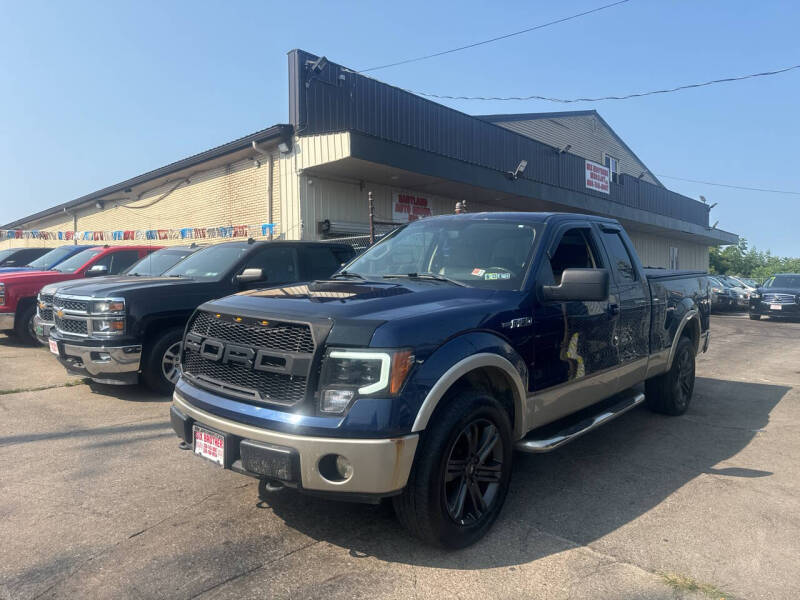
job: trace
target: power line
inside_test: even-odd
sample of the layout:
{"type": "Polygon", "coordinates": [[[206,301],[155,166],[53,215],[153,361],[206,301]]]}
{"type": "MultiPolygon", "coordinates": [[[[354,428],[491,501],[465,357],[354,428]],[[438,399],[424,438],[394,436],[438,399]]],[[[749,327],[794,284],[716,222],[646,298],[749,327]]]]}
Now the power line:
{"type": "Polygon", "coordinates": [[[449,54],[487,44],[519,35],[571,20],[597,12],[628,2],[630,0],[619,0],[619,1],[580,13],[535,26],[526,29],[466,45],[431,54],[403,60],[396,62],[383,65],[360,70],[359,73],[363,73],[410,63],[429,59],[449,54]]]}
{"type": "Polygon", "coordinates": [[[559,103],[596,102],[610,100],[622,100],[653,95],[670,93],[684,90],[709,86],[722,83],[733,82],[749,79],[776,75],[800,68],[800,64],[776,70],[724,78],[698,83],[688,84],[670,88],[635,93],[619,96],[608,96],[592,98],[585,98],[565,99],[549,97],[538,95],[501,97],[493,96],[465,96],[445,95],[405,90],[421,96],[440,99],[461,100],[508,101],[540,100],[559,103]]]}
{"type": "Polygon", "coordinates": [[[742,190],[763,192],[793,195],[800,195],[800,191],[782,190],[761,188],[744,186],[718,183],[691,179],[686,179],[678,177],[663,175],[659,175],[657,176],[675,180],[694,183],[742,190]]]}

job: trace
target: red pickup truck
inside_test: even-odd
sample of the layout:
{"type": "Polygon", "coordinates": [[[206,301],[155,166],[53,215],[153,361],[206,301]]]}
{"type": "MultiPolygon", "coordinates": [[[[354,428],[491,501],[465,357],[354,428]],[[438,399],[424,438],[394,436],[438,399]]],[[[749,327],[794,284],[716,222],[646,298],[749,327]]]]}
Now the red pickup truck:
{"type": "Polygon", "coordinates": [[[93,277],[119,274],[141,258],[163,246],[90,246],[48,271],[32,271],[18,272],[0,275],[0,331],[14,331],[21,340],[30,344],[37,343],[33,327],[33,320],[36,313],[36,297],[41,288],[48,284],[88,277],[93,277]]]}

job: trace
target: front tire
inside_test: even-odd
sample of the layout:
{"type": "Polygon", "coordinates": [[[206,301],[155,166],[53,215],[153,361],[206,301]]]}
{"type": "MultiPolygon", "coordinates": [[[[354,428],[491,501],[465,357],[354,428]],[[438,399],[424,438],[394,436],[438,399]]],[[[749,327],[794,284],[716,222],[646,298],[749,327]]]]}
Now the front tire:
{"type": "Polygon", "coordinates": [[[173,328],[168,330],[155,339],[146,354],[142,370],[142,375],[145,385],[154,392],[160,395],[171,395],[179,375],[179,362],[180,358],[183,328],[173,328]]]}
{"type": "Polygon", "coordinates": [[[688,408],[692,398],[695,380],[695,350],[694,343],[687,337],[683,336],[679,339],[671,369],[662,375],[647,380],[645,385],[646,401],[650,409],[658,413],[675,416],[685,413],[688,408]]]}
{"type": "Polygon", "coordinates": [[[22,343],[31,346],[40,345],[35,334],[33,322],[36,314],[36,304],[32,304],[20,311],[15,319],[14,331],[17,337],[22,343]]]}
{"type": "Polygon", "coordinates": [[[508,413],[491,394],[482,390],[468,389],[452,394],[442,401],[447,403],[435,413],[424,434],[408,483],[402,494],[392,499],[399,521],[413,534],[429,544],[451,549],[461,548],[473,544],[487,532],[499,514],[507,494],[511,471],[512,453],[512,430],[508,413]]]}

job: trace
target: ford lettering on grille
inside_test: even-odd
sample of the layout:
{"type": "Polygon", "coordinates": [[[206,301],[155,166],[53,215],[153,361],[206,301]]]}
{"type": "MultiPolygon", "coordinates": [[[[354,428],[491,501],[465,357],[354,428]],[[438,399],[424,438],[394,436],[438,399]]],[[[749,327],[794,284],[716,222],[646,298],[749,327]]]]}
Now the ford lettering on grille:
{"type": "Polygon", "coordinates": [[[292,405],[303,400],[314,351],[310,327],[304,324],[272,322],[267,327],[255,322],[238,322],[227,316],[212,317],[207,313],[199,313],[192,321],[184,341],[183,371],[189,378],[199,384],[251,402],[292,405]]]}

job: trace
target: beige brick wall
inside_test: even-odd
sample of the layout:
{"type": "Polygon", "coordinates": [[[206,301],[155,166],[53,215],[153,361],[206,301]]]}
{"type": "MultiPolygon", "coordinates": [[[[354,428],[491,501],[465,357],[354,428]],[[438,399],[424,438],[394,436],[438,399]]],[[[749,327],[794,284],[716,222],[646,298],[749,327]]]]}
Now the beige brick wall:
{"type": "MultiPolygon", "coordinates": [[[[247,159],[208,170],[200,166],[154,189],[136,190],[130,194],[118,193],[104,198],[105,206],[101,211],[91,204],[78,210],[77,231],[92,230],[136,230],[247,225],[256,225],[275,221],[277,226],[280,221],[280,173],[277,150],[273,157],[273,213],[270,219],[268,196],[269,162],[267,156],[259,157],[262,166],[258,167],[253,159],[247,159]]],[[[64,213],[39,222],[27,224],[21,228],[55,231],[73,229],[73,217],[64,213]]],[[[51,240],[23,239],[19,240],[2,240],[0,248],[24,246],[62,246],[65,241],[51,240]]],[[[182,239],[158,240],[159,245],[173,245],[187,242],[182,239]]],[[[122,245],[142,242],[142,240],[106,242],[122,245]]],[[[275,235],[281,233],[276,226],[275,235]]],[[[207,242],[221,241],[212,239],[207,242]]]]}

